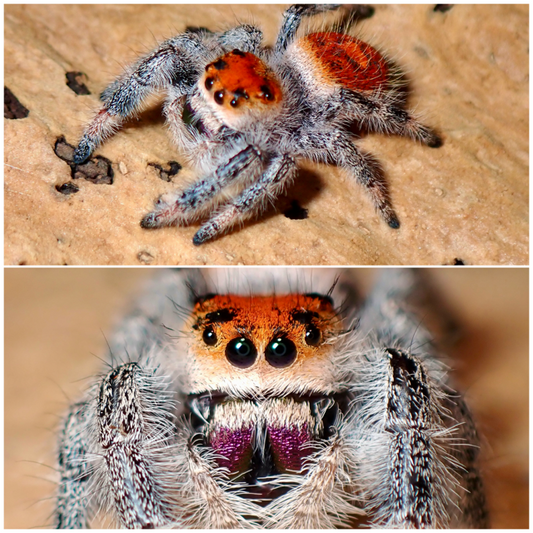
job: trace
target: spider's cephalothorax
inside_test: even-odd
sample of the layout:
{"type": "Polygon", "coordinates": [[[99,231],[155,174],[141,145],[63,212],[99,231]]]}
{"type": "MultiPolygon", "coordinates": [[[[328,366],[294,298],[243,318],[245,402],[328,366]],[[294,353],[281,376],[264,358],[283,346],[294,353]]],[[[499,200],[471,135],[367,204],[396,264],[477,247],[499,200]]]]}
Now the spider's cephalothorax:
{"type": "Polygon", "coordinates": [[[195,336],[191,344],[188,375],[192,377],[188,387],[190,408],[194,416],[195,429],[203,435],[205,446],[216,453],[218,465],[227,469],[231,479],[244,479],[250,493],[266,502],[284,492],[275,477],[285,473],[301,474],[305,462],[332,434],[339,423],[339,410],[347,406],[346,388],[341,387],[333,362],[331,340],[339,335],[341,323],[335,312],[330,299],[317,295],[289,295],[281,297],[214,296],[200,301],[193,312],[192,327],[195,336]]]}
{"type": "Polygon", "coordinates": [[[199,174],[199,180],[187,189],[162,196],[141,223],[144,229],[176,224],[185,225],[201,218],[205,221],[192,241],[201,244],[228,231],[236,224],[260,212],[286,189],[295,176],[299,160],[307,159],[325,163],[332,162],[345,169],[367,189],[376,207],[390,227],[399,228],[399,221],[389,201],[385,182],[372,158],[354,146],[350,125],[355,123],[360,129],[410,137],[432,147],[441,146],[440,138],[406,111],[398,87],[398,74],[375,48],[342,32],[326,31],[296,36],[303,17],[338,8],[334,5],[295,5],[287,10],[276,44],[272,49],[263,47],[261,30],[249,25],[241,25],[225,32],[213,33],[203,30],[192,30],[168,40],[148,56],[139,60],[102,93],[103,108],[88,126],[75,152],[75,163],[84,162],[97,146],[138,109],[147,95],[156,90],[166,90],[165,112],[173,137],[199,174]]]}
{"type": "Polygon", "coordinates": [[[478,438],[466,404],[452,388],[446,367],[440,359],[428,333],[413,310],[423,302],[423,286],[414,272],[393,269],[384,271],[374,290],[361,307],[349,273],[321,271],[319,279],[306,278],[306,272],[274,271],[267,281],[253,269],[229,281],[219,270],[205,275],[196,271],[160,272],[130,315],[126,316],[109,342],[113,364],[81,401],[72,405],[60,433],[57,470],[61,473],[55,517],[58,528],[87,528],[95,514],[108,512],[123,527],[326,529],[366,524],[392,528],[422,527],[443,528],[487,527],[487,516],[478,458],[478,438]]]}

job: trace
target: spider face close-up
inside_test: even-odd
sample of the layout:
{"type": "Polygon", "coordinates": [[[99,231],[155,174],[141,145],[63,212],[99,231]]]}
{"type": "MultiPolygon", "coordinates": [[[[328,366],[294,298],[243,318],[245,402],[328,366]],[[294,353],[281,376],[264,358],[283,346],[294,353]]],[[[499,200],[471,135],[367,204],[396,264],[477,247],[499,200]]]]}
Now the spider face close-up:
{"type": "Polygon", "coordinates": [[[187,225],[199,220],[203,223],[192,241],[198,245],[216,238],[262,212],[282,194],[295,179],[300,162],[307,160],[336,165],[365,187],[378,212],[392,229],[401,225],[390,202],[384,177],[373,159],[354,144],[353,125],[358,130],[406,136],[432,147],[441,146],[441,140],[431,129],[418,122],[405,108],[404,98],[399,88],[400,75],[379,52],[366,43],[339,30],[303,33],[298,31],[304,18],[339,8],[335,5],[296,5],[287,9],[274,47],[263,46],[261,30],[245,23],[217,34],[201,28],[193,28],[168,40],[130,67],[102,93],[103,108],[87,127],[74,155],[75,164],[86,161],[98,145],[118,129],[125,120],[139,109],[145,98],[154,91],[166,92],[164,111],[174,141],[185,153],[198,178],[194,185],[164,195],[158,200],[153,211],[143,218],[141,226],[149,229],[172,225],[187,225]]]}
{"type": "Polygon", "coordinates": [[[329,529],[370,525],[393,528],[487,527],[488,517],[479,458],[479,438],[466,403],[454,388],[447,367],[418,314],[432,312],[433,301],[423,302],[429,288],[415,270],[385,269],[366,299],[360,303],[352,272],[333,270],[317,273],[283,270],[257,276],[257,270],[239,272],[240,277],[228,278],[228,272],[192,270],[160,271],[108,341],[113,362],[81,399],[70,406],[58,436],[58,470],[60,474],[54,517],[57,528],[86,528],[100,514],[127,528],[217,528],[329,529]]]}

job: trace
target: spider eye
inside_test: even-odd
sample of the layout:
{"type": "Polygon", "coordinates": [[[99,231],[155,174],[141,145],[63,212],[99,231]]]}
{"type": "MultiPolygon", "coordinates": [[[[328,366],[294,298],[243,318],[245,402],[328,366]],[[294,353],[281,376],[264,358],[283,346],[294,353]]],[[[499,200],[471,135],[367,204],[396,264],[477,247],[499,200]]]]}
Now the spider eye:
{"type": "Polygon", "coordinates": [[[214,97],[215,102],[220,105],[224,104],[223,103],[224,97],[224,91],[220,90],[220,91],[215,92],[214,97]]]}
{"type": "Polygon", "coordinates": [[[315,326],[311,324],[307,326],[305,336],[305,342],[310,346],[316,346],[320,343],[321,339],[321,333],[319,329],[315,326]]]}
{"type": "Polygon", "coordinates": [[[270,101],[273,100],[273,95],[271,89],[266,85],[262,85],[260,88],[262,95],[264,98],[270,101]]]}
{"type": "Polygon", "coordinates": [[[289,339],[282,337],[277,337],[269,343],[265,351],[265,356],[270,365],[279,368],[288,366],[292,364],[296,358],[297,352],[295,344],[289,339]]]}
{"type": "Polygon", "coordinates": [[[254,364],[257,355],[257,351],[253,343],[245,337],[240,337],[232,340],[226,345],[226,357],[231,364],[239,368],[247,368],[254,364]]]}
{"type": "Polygon", "coordinates": [[[205,344],[211,346],[215,345],[217,342],[217,336],[212,326],[208,326],[203,332],[203,333],[202,337],[205,344]]]}
{"type": "Polygon", "coordinates": [[[205,81],[205,87],[207,90],[211,90],[214,84],[214,78],[210,77],[207,77],[205,81]]]}

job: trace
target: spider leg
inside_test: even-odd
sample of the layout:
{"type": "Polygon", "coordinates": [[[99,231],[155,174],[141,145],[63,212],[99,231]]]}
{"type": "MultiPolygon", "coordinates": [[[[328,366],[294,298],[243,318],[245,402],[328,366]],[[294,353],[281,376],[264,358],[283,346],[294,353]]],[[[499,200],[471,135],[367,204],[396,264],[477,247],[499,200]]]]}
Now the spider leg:
{"type": "Polygon", "coordinates": [[[295,38],[298,30],[304,17],[312,16],[321,13],[341,8],[341,4],[297,4],[289,7],[284,13],[282,25],[279,32],[275,46],[275,53],[283,53],[295,38]]]}
{"type": "Polygon", "coordinates": [[[327,133],[308,132],[301,135],[300,144],[303,148],[302,155],[306,152],[308,146],[313,147],[309,153],[310,157],[318,149],[321,153],[320,159],[327,163],[332,163],[353,173],[359,183],[365,187],[371,198],[375,207],[390,227],[395,229],[399,228],[400,224],[390,202],[387,185],[380,168],[376,161],[359,150],[348,137],[327,133]],[[330,146],[329,150],[324,150],[324,146],[330,146]]]}
{"type": "Polygon", "coordinates": [[[349,490],[353,485],[347,470],[349,453],[346,440],[341,436],[342,429],[329,438],[325,446],[318,451],[314,455],[306,465],[307,471],[305,476],[288,478],[297,484],[290,491],[274,500],[267,509],[269,516],[266,527],[278,529],[332,529],[350,525],[350,517],[362,513],[351,501],[349,490]]]}
{"type": "Polygon", "coordinates": [[[196,528],[231,529],[255,527],[255,520],[261,512],[261,508],[249,500],[243,498],[234,490],[230,490],[231,484],[227,481],[227,477],[209,460],[204,457],[199,447],[195,446],[191,437],[186,445],[186,464],[188,484],[186,488],[185,499],[191,502],[188,510],[190,517],[186,525],[196,528]]]}
{"type": "Polygon", "coordinates": [[[347,117],[364,125],[373,131],[409,137],[435,149],[443,145],[442,139],[430,128],[422,124],[395,102],[393,98],[378,94],[366,95],[346,89],[341,90],[341,99],[345,106],[343,110],[347,117]]]}
{"type": "Polygon", "coordinates": [[[248,217],[264,208],[267,200],[273,200],[278,197],[295,176],[296,170],[296,163],[290,156],[285,155],[274,157],[266,170],[258,180],[246,189],[234,200],[224,205],[196,234],[193,239],[193,244],[200,245],[224,233],[237,223],[244,221],[248,217]]]}
{"type": "Polygon", "coordinates": [[[87,160],[97,146],[116,131],[126,119],[137,111],[145,98],[153,92],[172,85],[175,95],[189,94],[200,73],[199,59],[205,55],[205,47],[201,41],[201,36],[192,32],[188,32],[163,42],[157,49],[134,64],[104,90],[101,96],[103,107],[87,127],[74,154],[74,162],[79,164],[87,160]]]}
{"type": "Polygon", "coordinates": [[[174,429],[172,409],[174,404],[163,383],[136,363],[127,363],[116,368],[107,374],[101,383],[96,405],[99,445],[104,462],[104,477],[112,495],[117,516],[121,524],[127,528],[151,528],[168,524],[172,519],[171,502],[163,487],[169,485],[172,467],[172,442],[174,429]],[[166,448],[165,457],[160,451],[166,448]]]}
{"type": "Polygon", "coordinates": [[[354,361],[354,420],[353,429],[354,447],[357,451],[357,475],[366,503],[365,509],[375,524],[383,527],[423,528],[486,527],[487,519],[484,497],[477,468],[477,436],[471,419],[459,395],[449,387],[446,368],[436,354],[431,335],[411,311],[412,295],[417,289],[417,281],[413,271],[388,271],[382,276],[361,312],[360,333],[365,340],[361,349],[364,356],[354,361]]]}
{"type": "Polygon", "coordinates": [[[201,215],[203,211],[209,207],[209,202],[215,198],[223,189],[260,162],[261,158],[261,152],[253,146],[249,145],[231,158],[225,164],[218,167],[215,172],[206,178],[202,179],[181,193],[172,193],[159,199],[154,210],[143,218],[141,225],[145,230],[180,223],[188,222],[201,215]]]}
{"type": "Polygon", "coordinates": [[[93,503],[90,497],[90,480],[93,472],[88,459],[89,452],[88,447],[89,442],[87,430],[88,403],[78,403],[71,406],[60,435],[58,455],[58,468],[60,472],[60,478],[54,520],[54,526],[58,529],[86,529],[93,513],[93,503]]]}

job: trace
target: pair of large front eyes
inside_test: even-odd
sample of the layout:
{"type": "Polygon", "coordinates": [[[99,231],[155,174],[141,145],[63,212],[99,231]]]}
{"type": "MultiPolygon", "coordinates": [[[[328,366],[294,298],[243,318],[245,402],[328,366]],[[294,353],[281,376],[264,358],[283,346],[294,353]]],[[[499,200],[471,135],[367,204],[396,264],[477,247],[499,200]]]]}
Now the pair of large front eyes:
{"type": "MultiPolygon", "coordinates": [[[[295,360],[297,356],[297,350],[293,341],[281,335],[274,338],[267,346],[265,350],[265,358],[270,365],[277,368],[290,366],[295,360]]],[[[252,366],[256,360],[257,356],[257,349],[251,340],[243,336],[232,339],[226,344],[226,357],[231,364],[239,368],[246,368],[252,366]]],[[[320,341],[321,336],[319,329],[313,326],[308,326],[305,335],[305,342],[311,346],[316,346],[320,341]]],[[[203,331],[203,341],[208,345],[212,346],[216,344],[218,339],[214,330],[210,325],[203,331]]]]}

